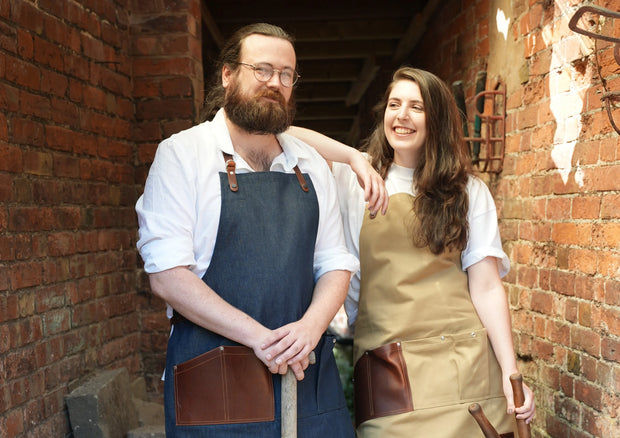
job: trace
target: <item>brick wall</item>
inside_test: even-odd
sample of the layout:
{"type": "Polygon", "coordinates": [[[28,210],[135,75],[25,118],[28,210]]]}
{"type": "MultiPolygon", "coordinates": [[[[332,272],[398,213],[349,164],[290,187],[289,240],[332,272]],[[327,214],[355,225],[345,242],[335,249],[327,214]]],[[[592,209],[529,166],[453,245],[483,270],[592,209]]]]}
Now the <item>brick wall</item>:
{"type": "MultiPolygon", "coordinates": [[[[95,370],[126,366],[132,373],[146,376],[151,390],[158,393],[168,328],[161,301],[151,299],[135,246],[136,224],[133,208],[159,140],[195,122],[203,92],[200,46],[200,1],[196,0],[0,0],[0,434],[7,437],[64,436],[69,430],[62,397],[95,370]]],[[[499,176],[484,175],[497,201],[504,245],[512,261],[512,271],[505,280],[513,312],[516,343],[522,371],[537,394],[538,413],[533,430],[537,437],[610,437],[618,434],[620,405],[620,270],[620,210],[618,137],[603,112],[600,97],[604,85],[610,90],[620,89],[617,66],[610,45],[578,37],[567,29],[567,23],[581,1],[451,0],[442,3],[411,63],[434,71],[447,81],[464,80],[468,97],[473,96],[475,72],[486,68],[490,81],[499,76],[506,82],[507,105],[506,166],[499,176]],[[497,30],[497,10],[509,21],[505,38],[497,30]]],[[[618,38],[620,23],[607,20],[603,25],[618,38]]],[[[613,10],[620,10],[620,0],[593,2],[613,10]]]]}
{"type": "MultiPolygon", "coordinates": [[[[505,281],[512,309],[515,342],[523,375],[536,392],[537,413],[532,434],[538,437],[620,437],[620,224],[620,147],[617,134],[611,126],[600,98],[605,83],[608,90],[620,90],[619,66],[614,59],[612,45],[573,33],[567,23],[583,1],[451,0],[441,7],[411,62],[435,72],[448,82],[464,79],[468,98],[473,96],[475,73],[486,69],[489,83],[499,76],[505,81],[507,93],[506,154],[503,172],[497,176],[483,175],[495,197],[499,213],[504,247],[511,259],[512,269],[505,281]],[[505,39],[497,30],[498,11],[510,20],[505,39]]],[[[620,37],[620,20],[595,20],[581,26],[599,25],[606,34],[620,37]]],[[[620,12],[620,0],[587,2],[620,12]]]]}
{"type": "Polygon", "coordinates": [[[161,302],[150,303],[136,249],[137,228],[134,207],[156,144],[162,137],[191,123],[202,95],[199,34],[199,1],[83,0],[1,0],[0,5],[0,437],[61,437],[70,434],[63,396],[97,370],[125,367],[134,375],[148,375],[153,389],[159,389],[155,376],[161,373],[166,323],[161,302]]]}
{"type": "MultiPolygon", "coordinates": [[[[133,5],[131,20],[132,24],[133,92],[135,103],[135,178],[139,185],[138,196],[142,193],[142,188],[159,141],[194,124],[198,118],[204,95],[200,26],[200,0],[174,1],[135,1],[133,5]]],[[[161,395],[164,391],[161,377],[165,362],[165,352],[169,330],[164,303],[151,295],[146,275],[142,273],[137,281],[140,299],[142,338],[141,350],[148,389],[161,395]]],[[[141,257],[137,255],[138,263],[142,266],[141,257]]]]}

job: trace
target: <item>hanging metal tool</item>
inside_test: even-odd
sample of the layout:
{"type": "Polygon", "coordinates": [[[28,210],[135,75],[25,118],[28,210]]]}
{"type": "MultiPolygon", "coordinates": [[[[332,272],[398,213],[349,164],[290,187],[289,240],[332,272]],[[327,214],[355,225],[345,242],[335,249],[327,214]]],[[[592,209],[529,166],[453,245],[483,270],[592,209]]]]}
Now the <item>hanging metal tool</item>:
{"type": "MultiPolygon", "coordinates": [[[[482,93],[485,91],[487,75],[486,71],[480,71],[476,74],[475,91],[475,102],[476,113],[474,121],[474,138],[480,138],[481,134],[482,120],[479,114],[484,113],[485,97],[482,93]]],[[[478,165],[480,158],[480,141],[474,141],[472,151],[472,162],[474,165],[478,165]]]]}

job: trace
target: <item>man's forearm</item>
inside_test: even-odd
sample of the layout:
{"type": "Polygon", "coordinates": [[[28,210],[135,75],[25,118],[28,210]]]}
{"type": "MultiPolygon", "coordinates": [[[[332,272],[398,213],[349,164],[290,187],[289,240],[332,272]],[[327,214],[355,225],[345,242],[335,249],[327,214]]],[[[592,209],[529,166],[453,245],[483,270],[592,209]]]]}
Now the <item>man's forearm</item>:
{"type": "Polygon", "coordinates": [[[153,293],[161,298],[186,318],[198,325],[256,350],[259,343],[270,331],[248,315],[231,305],[224,300],[204,282],[185,267],[179,267],[148,275],[153,293]]]}
{"type": "Polygon", "coordinates": [[[334,270],[326,273],[320,277],[315,286],[312,302],[302,319],[311,321],[313,325],[317,327],[323,333],[327,328],[340,308],[343,304],[346,297],[351,276],[351,272],[344,270],[334,270]]]}

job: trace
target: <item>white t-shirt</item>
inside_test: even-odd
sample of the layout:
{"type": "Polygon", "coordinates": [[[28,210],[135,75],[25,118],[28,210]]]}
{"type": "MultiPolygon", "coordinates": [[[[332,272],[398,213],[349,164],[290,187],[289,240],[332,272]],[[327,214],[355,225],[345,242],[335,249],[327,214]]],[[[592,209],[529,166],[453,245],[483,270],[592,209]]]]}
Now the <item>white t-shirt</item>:
{"type": "MultiPolygon", "coordinates": [[[[144,268],[147,273],[154,273],[180,266],[186,266],[201,279],[210,263],[216,239],[221,206],[221,196],[218,172],[225,172],[225,162],[221,151],[232,154],[239,174],[253,171],[250,167],[234,150],[225,122],[224,112],[220,110],[212,121],[203,123],[176,134],[160,143],[146,182],[144,193],[137,202],[136,207],[139,223],[139,238],[137,246],[144,261],[144,268]]],[[[313,265],[315,280],[331,270],[347,270],[353,273],[359,269],[359,262],[347,249],[345,244],[334,179],[327,165],[317,152],[301,141],[287,134],[277,136],[283,151],[273,162],[270,170],[294,174],[295,165],[310,176],[316,192],[319,206],[319,221],[313,265]]]]}
{"type": "MultiPolygon", "coordinates": [[[[506,276],[510,268],[510,262],[502,248],[497,219],[497,214],[495,204],[488,187],[478,177],[471,177],[468,182],[467,189],[469,200],[468,220],[469,224],[469,237],[467,245],[461,255],[462,269],[465,269],[489,256],[497,258],[500,277],[506,276]]],[[[347,164],[333,163],[333,171],[337,182],[339,202],[344,224],[345,238],[348,247],[355,256],[359,258],[359,238],[365,211],[364,193],[358,182],[355,174],[347,164]]],[[[406,193],[414,195],[412,186],[413,170],[393,164],[390,168],[385,182],[387,191],[390,196],[399,193],[406,193]]],[[[359,299],[360,278],[362,273],[358,271],[352,279],[345,305],[350,326],[354,323],[357,316],[357,307],[359,299]]]]}

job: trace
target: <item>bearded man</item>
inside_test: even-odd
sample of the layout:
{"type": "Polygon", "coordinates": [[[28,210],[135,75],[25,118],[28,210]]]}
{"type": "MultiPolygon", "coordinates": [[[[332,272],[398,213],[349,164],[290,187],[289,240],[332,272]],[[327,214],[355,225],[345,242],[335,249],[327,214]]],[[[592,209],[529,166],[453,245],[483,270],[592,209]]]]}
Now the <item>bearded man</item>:
{"type": "Polygon", "coordinates": [[[284,133],[294,117],[293,87],[298,79],[293,39],[279,27],[262,23],[241,28],[226,44],[220,57],[216,84],[209,94],[207,105],[221,106],[213,119],[172,136],[160,143],[146,182],[145,191],[136,204],[140,236],[138,245],[153,292],[167,303],[172,329],[168,344],[165,374],[166,437],[280,437],[280,378],[290,366],[298,380],[298,429],[300,437],[355,437],[332,352],[334,340],[324,332],[345,299],[351,274],[358,270],[358,261],[346,249],[332,176],[324,160],[306,144],[284,133]],[[309,353],[316,355],[316,364],[309,365],[309,353]]]}

